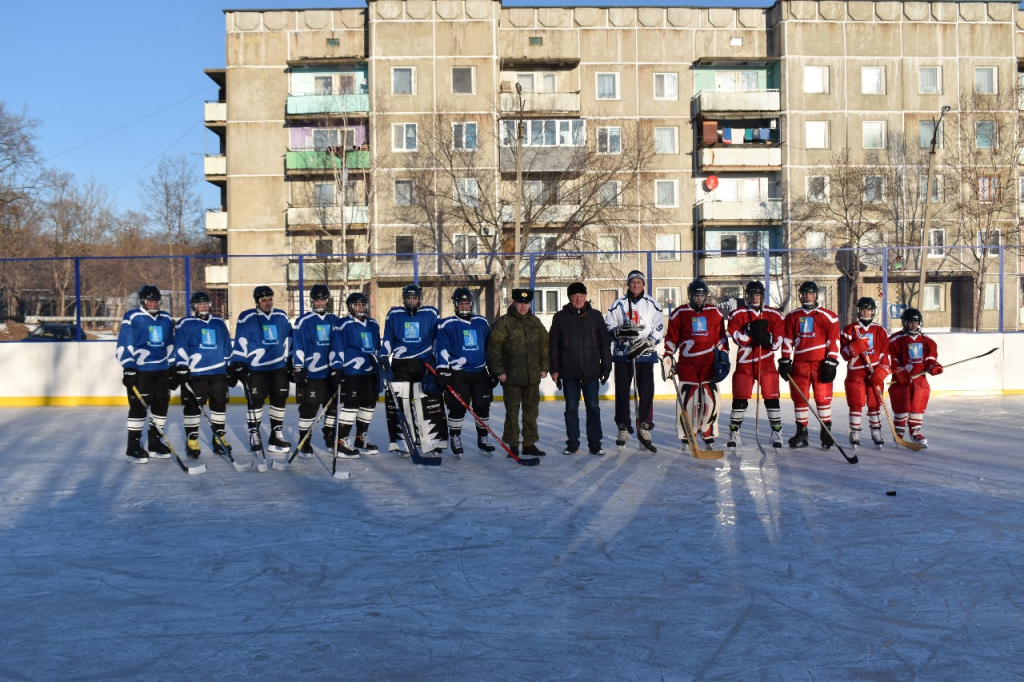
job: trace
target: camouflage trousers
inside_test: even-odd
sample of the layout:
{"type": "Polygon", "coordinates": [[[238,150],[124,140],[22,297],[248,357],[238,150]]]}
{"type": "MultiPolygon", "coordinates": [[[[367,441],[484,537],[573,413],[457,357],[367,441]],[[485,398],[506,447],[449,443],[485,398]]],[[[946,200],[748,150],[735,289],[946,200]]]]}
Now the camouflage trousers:
{"type": "Polygon", "coordinates": [[[522,409],[522,441],[524,446],[531,446],[539,440],[538,423],[540,395],[539,386],[527,387],[506,386],[502,389],[505,411],[505,419],[502,440],[510,446],[518,446],[520,439],[519,414],[522,409]]]}

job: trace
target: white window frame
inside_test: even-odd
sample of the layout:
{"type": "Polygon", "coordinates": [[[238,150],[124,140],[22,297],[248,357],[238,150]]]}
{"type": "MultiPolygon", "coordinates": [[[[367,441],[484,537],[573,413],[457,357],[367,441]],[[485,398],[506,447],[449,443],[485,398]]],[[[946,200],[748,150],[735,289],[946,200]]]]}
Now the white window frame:
{"type": "Polygon", "coordinates": [[[830,149],[831,140],[830,129],[830,121],[809,120],[805,122],[805,149],[830,149]],[[811,146],[811,141],[814,136],[812,132],[812,126],[818,126],[822,126],[822,131],[824,139],[822,146],[811,146]]]}
{"type": "Polygon", "coordinates": [[[925,284],[922,300],[922,311],[928,311],[930,312],[943,311],[945,308],[944,294],[945,290],[944,285],[939,282],[934,284],[925,284]]]}
{"type": "Polygon", "coordinates": [[[830,94],[829,85],[830,67],[827,65],[807,65],[803,67],[803,92],[806,94],[830,94]],[[821,89],[813,89],[815,87],[821,89]],[[811,75],[816,73],[818,75],[811,75]]]}
{"type": "Polygon", "coordinates": [[[867,175],[864,177],[863,198],[864,203],[884,203],[886,195],[886,187],[885,176],[881,175],[867,175]],[[879,195],[876,197],[869,196],[869,186],[877,179],[879,195]]]}
{"type": "Polygon", "coordinates": [[[987,95],[997,95],[999,91],[998,76],[998,66],[982,66],[974,68],[974,91],[976,94],[987,95]],[[978,77],[979,73],[985,71],[991,72],[992,80],[992,88],[991,92],[985,92],[978,89],[978,77]]]}
{"type": "Polygon", "coordinates": [[[757,258],[762,257],[767,247],[762,245],[762,236],[767,233],[760,230],[738,230],[718,233],[719,247],[716,253],[711,253],[705,254],[709,257],[744,258],[757,258]],[[722,245],[722,240],[727,237],[735,237],[736,247],[729,250],[729,254],[726,254],[726,250],[722,245]],[[749,243],[751,235],[757,236],[757,246],[751,248],[749,243]],[[740,243],[741,238],[745,238],[747,243],[741,248],[740,243]]]}
{"type": "Polygon", "coordinates": [[[804,235],[804,247],[808,249],[830,249],[830,242],[829,235],[825,232],[817,230],[808,230],[804,235]]]}
{"type": "Polygon", "coordinates": [[[451,67],[451,87],[452,95],[458,95],[462,96],[469,95],[475,95],[477,90],[476,67],[472,66],[457,65],[451,67]],[[455,73],[457,69],[468,69],[470,72],[470,92],[457,92],[455,88],[455,73]]]}
{"type": "Polygon", "coordinates": [[[862,147],[866,150],[879,150],[887,148],[886,142],[887,138],[887,121],[862,121],[862,147]],[[880,133],[877,145],[869,145],[868,135],[870,127],[876,127],[880,128],[880,133]]]}
{"type": "Polygon", "coordinates": [[[514,82],[519,83],[522,87],[522,92],[528,93],[557,92],[557,74],[554,72],[517,72],[514,78],[514,82]],[[533,81],[533,85],[529,87],[523,84],[523,79],[528,78],[533,81]],[[549,77],[552,87],[549,89],[544,87],[543,84],[549,77]],[[540,88],[537,87],[538,83],[542,85],[540,88]]]}
{"type": "MultiPolygon", "coordinates": [[[[523,123],[523,147],[580,147],[586,144],[586,122],[581,119],[525,119],[523,123]],[[546,143],[546,133],[550,123],[554,128],[554,136],[555,144],[551,145],[546,143]],[[538,127],[543,128],[539,142],[533,134],[538,127]]],[[[500,131],[500,143],[502,147],[514,147],[516,143],[516,131],[518,127],[518,121],[511,119],[505,119],[501,122],[500,131]]]]}
{"type": "Polygon", "coordinates": [[[313,183],[312,187],[311,196],[314,207],[326,207],[336,205],[336,188],[333,182],[327,183],[313,183]],[[328,189],[329,196],[329,200],[322,201],[321,192],[328,189]]]}
{"type": "Polygon", "coordinates": [[[984,255],[993,256],[997,256],[1002,243],[1001,232],[1001,228],[985,228],[977,231],[976,236],[976,248],[975,250],[976,256],[980,258],[984,255]],[[989,240],[988,235],[993,232],[997,238],[994,243],[989,240]],[[982,253],[987,250],[987,254],[982,253]]]}
{"type": "Polygon", "coordinates": [[[621,188],[621,183],[618,181],[608,181],[601,183],[598,187],[598,192],[601,206],[615,208],[620,206],[621,188]],[[614,188],[614,197],[610,200],[606,200],[602,193],[603,189],[610,186],[614,188]]]}
{"type": "Polygon", "coordinates": [[[931,119],[919,119],[918,141],[920,149],[930,149],[931,141],[931,135],[934,131],[937,123],[938,133],[936,139],[936,149],[942,149],[944,142],[944,124],[931,119]],[[927,142],[921,136],[921,132],[925,132],[927,138],[927,142]],[[924,125],[929,126],[927,131],[921,130],[924,125]]]}
{"type": "Polygon", "coordinates": [[[529,235],[524,251],[530,253],[551,253],[557,251],[558,234],[547,232],[536,232],[529,235]]]}
{"type": "Polygon", "coordinates": [[[399,207],[408,207],[413,205],[413,182],[411,179],[405,178],[403,179],[395,179],[393,184],[394,200],[394,206],[399,207]],[[400,197],[403,196],[399,191],[399,185],[408,186],[408,201],[404,203],[400,201],[400,197]]]}
{"type": "Polygon", "coordinates": [[[810,175],[805,177],[805,195],[809,203],[828,203],[830,199],[830,176],[826,175],[810,175]],[[812,193],[812,178],[822,178],[823,182],[823,192],[819,195],[812,193]]]}
{"type": "Polygon", "coordinates": [[[655,287],[655,300],[662,306],[663,310],[667,315],[674,307],[678,306],[680,287],[655,287]]]}
{"type": "Polygon", "coordinates": [[[932,258],[941,258],[945,256],[945,228],[930,228],[928,236],[928,248],[926,252],[927,257],[932,258]]]}
{"type": "Polygon", "coordinates": [[[479,141],[478,136],[478,123],[473,121],[465,121],[461,122],[456,122],[452,123],[452,142],[453,150],[464,152],[471,152],[477,150],[479,141]],[[471,126],[475,132],[473,136],[474,140],[474,147],[466,147],[466,130],[471,126]],[[458,130],[461,126],[461,136],[458,130]]]}
{"type": "Polygon", "coordinates": [[[681,239],[679,233],[658,233],[655,237],[655,247],[656,251],[655,256],[655,261],[679,261],[681,257],[680,248],[681,239]]]}
{"type": "Polygon", "coordinates": [[[886,67],[879,65],[861,66],[861,95],[885,95],[887,90],[886,73],[886,67]],[[879,91],[868,90],[868,85],[874,80],[872,70],[878,70],[878,77],[879,91]]]}
{"type": "Polygon", "coordinates": [[[416,246],[416,240],[414,235],[403,235],[395,235],[395,244],[396,262],[407,262],[411,263],[415,260],[416,246]],[[412,249],[408,251],[403,250],[399,248],[398,239],[409,240],[412,242],[412,249]]]}
{"type": "Polygon", "coordinates": [[[620,72],[595,72],[595,100],[612,101],[621,99],[620,80],[620,72]],[[614,80],[614,96],[601,96],[600,91],[600,81],[603,76],[612,76],[614,80]]]}
{"type": "MultiPolygon", "coordinates": [[[[933,180],[931,204],[943,203],[944,199],[942,176],[938,175],[933,175],[932,182],[933,180]]],[[[918,196],[919,202],[923,205],[927,199],[925,192],[927,183],[927,173],[919,173],[918,196]]]]}
{"type": "Polygon", "coordinates": [[[392,126],[392,151],[402,153],[418,151],[418,123],[394,123],[392,126]],[[413,128],[415,139],[415,146],[411,148],[404,146],[408,140],[409,126],[413,128]],[[402,128],[401,138],[403,146],[399,147],[395,146],[397,129],[402,128]]]}
{"type": "Polygon", "coordinates": [[[453,189],[453,200],[456,204],[474,208],[479,206],[480,192],[480,188],[479,181],[474,178],[455,178],[453,189]]]}
{"type": "Polygon", "coordinates": [[[674,126],[657,126],[654,128],[655,154],[663,155],[668,154],[679,154],[679,140],[678,127],[674,126]],[[670,150],[667,150],[663,147],[659,147],[658,141],[659,137],[659,131],[670,131],[672,138],[672,146],[670,150]]]}
{"type": "Polygon", "coordinates": [[[479,257],[479,235],[472,233],[456,233],[452,235],[452,249],[454,260],[469,262],[475,262],[479,257]]]}
{"type": "Polygon", "coordinates": [[[565,288],[544,287],[542,288],[536,288],[534,292],[534,314],[553,314],[558,312],[568,301],[568,299],[565,288]],[[552,309],[548,309],[548,304],[553,297],[557,302],[553,304],[552,309]]]}
{"type": "Polygon", "coordinates": [[[598,262],[604,263],[621,262],[621,237],[618,235],[600,235],[597,237],[598,257],[598,262]]]}
{"type": "Polygon", "coordinates": [[[655,179],[654,184],[655,197],[654,198],[656,207],[661,208],[677,208],[679,205],[679,191],[678,180],[670,179],[655,179]],[[659,188],[661,185],[666,183],[671,185],[673,194],[672,203],[659,203],[659,188]]]}
{"type": "Polygon", "coordinates": [[[603,126],[597,128],[597,152],[600,154],[621,154],[621,139],[622,135],[620,126],[603,126]],[[602,135],[604,138],[604,149],[602,149],[602,135]],[[616,141],[616,145],[612,145],[613,137],[616,141]],[[614,135],[611,131],[615,131],[614,135]]]}
{"type": "Polygon", "coordinates": [[[678,84],[678,72],[657,72],[653,74],[653,99],[660,101],[674,101],[679,99],[678,95],[679,91],[678,84]],[[658,96],[658,88],[659,78],[662,82],[662,94],[658,96]]]}
{"type": "Polygon", "coordinates": [[[943,94],[943,83],[942,79],[943,71],[941,66],[922,66],[918,68],[918,94],[925,95],[939,95],[943,94]],[[936,74],[936,87],[934,91],[929,91],[924,88],[923,84],[922,73],[926,70],[935,70],[936,74]]]}
{"type": "Polygon", "coordinates": [[[998,149],[999,145],[999,129],[998,122],[994,120],[983,120],[975,122],[975,149],[998,149]],[[992,137],[990,146],[981,146],[979,143],[978,129],[983,124],[991,124],[992,128],[992,137]]]}
{"type": "Polygon", "coordinates": [[[405,96],[416,95],[417,91],[417,75],[415,66],[396,66],[391,68],[391,94],[395,96],[405,96]],[[395,81],[396,72],[407,70],[410,72],[410,92],[396,92],[396,79],[395,81]]]}

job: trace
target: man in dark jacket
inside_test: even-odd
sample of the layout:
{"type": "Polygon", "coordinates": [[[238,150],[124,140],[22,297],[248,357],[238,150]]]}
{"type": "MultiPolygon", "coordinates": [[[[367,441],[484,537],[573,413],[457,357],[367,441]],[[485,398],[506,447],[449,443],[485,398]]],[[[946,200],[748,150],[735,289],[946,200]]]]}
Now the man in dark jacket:
{"type": "Polygon", "coordinates": [[[549,364],[548,332],[530,309],[534,291],[530,289],[513,289],[512,302],[506,315],[499,318],[492,328],[487,353],[489,371],[503,384],[503,397],[506,414],[502,438],[513,452],[517,454],[520,437],[519,414],[521,408],[523,413],[522,435],[524,455],[542,456],[546,454],[538,448],[539,385],[542,378],[546,377],[549,364]]]}
{"type": "Polygon", "coordinates": [[[563,454],[574,455],[580,447],[580,429],[578,412],[581,392],[585,403],[587,440],[590,454],[604,455],[601,443],[603,437],[598,399],[599,385],[606,383],[612,368],[610,335],[601,314],[593,310],[587,299],[587,290],[583,283],[575,282],[566,289],[570,302],[554,315],[549,337],[550,374],[564,394],[567,444],[563,454]]]}

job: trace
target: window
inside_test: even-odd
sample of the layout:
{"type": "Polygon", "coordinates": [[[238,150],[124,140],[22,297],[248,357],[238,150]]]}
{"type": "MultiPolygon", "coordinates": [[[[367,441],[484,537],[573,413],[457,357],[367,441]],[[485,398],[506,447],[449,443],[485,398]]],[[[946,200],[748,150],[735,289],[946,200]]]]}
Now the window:
{"type": "Polygon", "coordinates": [[[881,66],[866,66],[861,68],[862,90],[862,94],[885,94],[885,67],[881,66]]]}
{"type": "Polygon", "coordinates": [[[351,128],[344,128],[340,129],[313,129],[313,146],[316,151],[329,151],[341,146],[345,149],[349,149],[355,147],[355,130],[351,128]]]}
{"type": "Polygon", "coordinates": [[[758,256],[761,245],[761,233],[756,231],[751,232],[731,233],[723,233],[719,235],[719,255],[723,257],[745,257],[752,258],[758,256]]]}
{"type": "Polygon", "coordinates": [[[750,71],[743,71],[739,73],[739,92],[754,92],[760,90],[758,73],[750,71]]]}
{"type": "Polygon", "coordinates": [[[937,66],[931,66],[927,67],[920,67],[918,71],[919,81],[919,94],[941,94],[942,68],[937,66]]]}
{"type": "Polygon", "coordinates": [[[318,183],[313,186],[313,205],[320,207],[333,205],[335,201],[335,188],[333,183],[318,183]]]}
{"type": "Polygon", "coordinates": [[[314,93],[317,95],[329,95],[333,94],[333,78],[330,76],[318,76],[314,78],[314,93]]]}
{"type": "MultiPolygon", "coordinates": [[[[523,122],[523,146],[582,146],[585,142],[585,122],[579,119],[563,120],[548,120],[534,119],[523,122]]],[[[514,120],[504,120],[501,129],[501,145],[505,147],[514,147],[517,141],[518,122],[514,120]]]]}
{"type": "Polygon", "coordinates": [[[568,302],[565,296],[565,288],[554,289],[542,288],[535,290],[533,306],[535,314],[553,314],[559,311],[564,304],[568,302]]]}
{"type": "Polygon", "coordinates": [[[610,153],[617,154],[621,152],[621,127],[599,127],[597,130],[597,148],[599,153],[610,153]]]}
{"type": "Polygon", "coordinates": [[[936,148],[940,150],[943,146],[943,127],[940,123],[936,128],[936,121],[932,120],[919,120],[919,148],[926,149],[930,149],[933,134],[935,134],[936,142],[936,148]]]}
{"type": "Polygon", "coordinates": [[[597,239],[598,253],[598,261],[604,263],[617,262],[621,260],[620,247],[620,237],[617,235],[599,235],[597,239]]]}
{"type": "Polygon", "coordinates": [[[928,236],[928,244],[927,257],[943,257],[945,254],[944,245],[945,247],[945,233],[943,228],[930,228],[928,236]]]}
{"type": "Polygon", "coordinates": [[[679,289],[676,287],[657,287],[655,291],[655,298],[662,309],[667,314],[675,308],[679,299],[679,289]]]}
{"type": "Polygon", "coordinates": [[[452,128],[453,132],[453,149],[464,151],[475,151],[477,148],[477,122],[466,122],[464,123],[454,123],[452,128]]]}
{"type": "Polygon", "coordinates": [[[1019,200],[1024,203],[1024,178],[1020,178],[1019,183],[1019,187],[1020,191],[1019,196],[1019,200]]]}
{"type": "Polygon", "coordinates": [[[943,284],[926,284],[924,288],[923,304],[922,307],[924,311],[939,311],[943,310],[943,284]]]}
{"type": "Polygon", "coordinates": [[[475,90],[475,67],[452,67],[452,90],[453,94],[474,94],[475,90]]]}
{"type": "Polygon", "coordinates": [[[808,201],[814,203],[827,203],[829,200],[829,176],[821,175],[814,175],[806,177],[806,193],[808,201]]]}
{"type": "Polygon", "coordinates": [[[678,100],[678,73],[654,73],[654,100],[678,100]]]}
{"type": "Polygon", "coordinates": [[[538,206],[557,203],[558,195],[558,185],[556,181],[550,180],[531,180],[523,183],[523,197],[527,204],[538,206]]]}
{"type": "Polygon", "coordinates": [[[392,67],[392,93],[396,95],[408,95],[415,94],[415,67],[392,67]]]}
{"type": "Polygon", "coordinates": [[[323,239],[317,238],[315,245],[315,251],[316,255],[333,255],[333,240],[329,239],[323,239]]]}
{"type": "Polygon", "coordinates": [[[615,100],[619,99],[619,73],[616,72],[612,73],[596,73],[596,98],[600,100],[615,100]]]}
{"type": "Polygon", "coordinates": [[[525,251],[536,253],[554,253],[557,249],[557,244],[558,238],[556,234],[531,234],[527,241],[525,251]]]}
{"type": "Polygon", "coordinates": [[[598,189],[599,199],[602,206],[616,207],[619,206],[619,182],[613,181],[602,183],[598,189]]]}
{"type": "Polygon", "coordinates": [[[356,74],[352,73],[344,73],[338,75],[338,94],[356,94],[356,74]]]}
{"type": "Polygon", "coordinates": [[[883,201],[884,197],[884,177],[877,175],[869,175],[864,178],[864,193],[863,198],[866,203],[879,203],[883,201]]]}
{"type": "Polygon", "coordinates": [[[998,283],[985,283],[984,288],[984,298],[983,309],[988,310],[999,310],[999,287],[998,283]]]}
{"type": "Polygon", "coordinates": [[[344,193],[345,205],[364,205],[364,199],[358,192],[358,182],[355,180],[349,180],[345,182],[344,193]]]}
{"type": "Polygon", "coordinates": [[[750,92],[759,90],[759,85],[758,72],[754,71],[743,71],[739,72],[725,71],[720,71],[715,73],[716,92],[750,92]]]}
{"type": "Polygon", "coordinates": [[[553,92],[557,90],[557,81],[555,73],[517,73],[516,80],[521,86],[524,93],[537,92],[553,92]]]}
{"type": "Polygon", "coordinates": [[[396,261],[401,262],[412,262],[414,259],[415,245],[413,236],[396,236],[395,241],[395,245],[396,261]]]}
{"type": "Polygon", "coordinates": [[[886,122],[882,121],[864,121],[862,125],[863,149],[882,149],[886,148],[886,122]]]}
{"type": "Polygon", "coordinates": [[[977,94],[990,95],[998,94],[998,67],[975,67],[975,91],[977,94]]]}
{"type": "Polygon", "coordinates": [[[829,93],[829,66],[805,66],[803,71],[804,75],[804,93],[811,94],[825,94],[829,93]]]}
{"type": "Polygon", "coordinates": [[[395,180],[394,185],[394,196],[395,206],[402,207],[412,206],[413,200],[413,184],[411,180],[395,180]]]}
{"type": "Polygon", "coordinates": [[[805,125],[806,149],[828,149],[830,146],[830,125],[828,121],[807,121],[805,125]]]}
{"type": "Polygon", "coordinates": [[[978,257],[984,255],[997,256],[999,252],[999,247],[1001,240],[1000,228],[988,228],[977,231],[977,243],[979,247],[989,247],[987,248],[980,248],[976,250],[978,257]]]}
{"type": "Polygon", "coordinates": [[[400,124],[393,124],[393,151],[416,151],[418,147],[417,134],[417,123],[402,123],[400,124]]]}
{"type": "MultiPolygon", "coordinates": [[[[932,194],[930,200],[933,204],[942,202],[942,180],[941,176],[933,176],[932,181],[932,194]]],[[[921,204],[925,204],[926,198],[927,174],[919,174],[919,200],[921,204]]]]}
{"type": "Polygon", "coordinates": [[[679,250],[680,238],[679,234],[657,234],[655,243],[656,251],[656,260],[661,261],[678,261],[680,258],[679,250]]]}
{"type": "Polygon", "coordinates": [[[457,234],[453,234],[453,246],[454,258],[457,260],[476,260],[476,256],[479,252],[478,236],[474,234],[457,234]]]}
{"type": "Polygon", "coordinates": [[[454,188],[454,201],[458,204],[470,207],[477,207],[479,203],[479,185],[477,180],[472,178],[456,178],[454,188]]]}
{"type": "Polygon", "coordinates": [[[978,176],[978,198],[980,202],[987,203],[998,201],[1000,197],[999,176],[978,176]]]}
{"type": "Polygon", "coordinates": [[[977,149],[994,149],[997,145],[997,125],[995,121],[976,121],[975,125],[976,131],[976,139],[975,143],[977,149]]]}
{"type": "Polygon", "coordinates": [[[829,248],[829,242],[827,234],[823,232],[814,230],[808,230],[805,235],[805,246],[809,249],[825,249],[829,248]]]}
{"type": "Polygon", "coordinates": [[[677,180],[655,180],[655,199],[656,207],[663,208],[678,207],[677,192],[677,180]]]}
{"type": "Polygon", "coordinates": [[[674,154],[678,153],[677,142],[677,127],[655,127],[655,154],[674,154]]]}

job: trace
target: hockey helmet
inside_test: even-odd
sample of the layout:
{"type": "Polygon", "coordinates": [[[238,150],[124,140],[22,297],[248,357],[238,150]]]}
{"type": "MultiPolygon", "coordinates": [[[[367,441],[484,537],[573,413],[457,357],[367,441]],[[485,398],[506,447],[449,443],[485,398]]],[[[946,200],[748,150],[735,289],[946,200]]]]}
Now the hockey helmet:
{"type": "Polygon", "coordinates": [[[323,284],[314,284],[310,290],[310,298],[313,311],[319,313],[327,312],[327,303],[330,299],[330,292],[327,286],[323,284]]]}
{"type": "Polygon", "coordinates": [[[871,319],[874,315],[877,308],[875,300],[870,297],[862,297],[858,299],[856,306],[858,310],[858,316],[862,319],[871,319]],[[872,313],[866,318],[860,315],[859,311],[863,310],[868,308],[872,313]]]}
{"type": "Polygon", "coordinates": [[[818,285],[812,281],[805,281],[800,286],[798,290],[799,298],[802,306],[806,309],[810,310],[817,306],[819,291],[818,285]],[[814,295],[814,299],[806,302],[804,298],[806,294],[811,294],[812,292],[814,295]]]}
{"type": "Polygon", "coordinates": [[[473,316],[472,303],[473,305],[473,297],[471,291],[465,287],[459,287],[454,290],[452,297],[452,301],[454,305],[456,315],[467,320],[473,316]],[[468,310],[464,310],[460,309],[460,303],[469,302],[470,306],[468,310]]]}
{"type": "Polygon", "coordinates": [[[798,292],[800,294],[811,292],[818,294],[819,290],[818,285],[813,281],[804,281],[800,286],[798,292]]]}
{"type": "Polygon", "coordinates": [[[703,294],[706,298],[709,293],[708,285],[702,280],[696,279],[687,286],[687,293],[689,298],[691,299],[698,294],[703,294]]]}
{"type": "Polygon", "coordinates": [[[417,284],[411,283],[404,286],[402,290],[402,299],[405,310],[411,315],[415,314],[419,310],[422,299],[422,288],[417,284]],[[412,299],[416,299],[413,304],[412,299]]]}
{"type": "Polygon", "coordinates": [[[162,296],[158,288],[152,285],[144,285],[139,291],[139,301],[153,300],[160,301],[162,296]]]}
{"type": "Polygon", "coordinates": [[[908,326],[910,322],[918,322],[918,330],[920,332],[923,321],[922,313],[917,308],[908,308],[903,311],[900,318],[903,325],[904,331],[909,331],[908,326]]]}
{"type": "Polygon", "coordinates": [[[350,315],[357,319],[364,319],[368,314],[369,304],[366,295],[361,292],[352,292],[346,299],[346,306],[350,315]],[[363,309],[361,312],[353,309],[355,305],[359,304],[363,304],[363,309]]]}
{"type": "Polygon", "coordinates": [[[258,303],[261,298],[272,297],[274,296],[274,292],[272,288],[266,285],[259,285],[253,289],[253,300],[258,303]]]}
{"type": "Polygon", "coordinates": [[[199,313],[196,308],[197,304],[202,303],[211,304],[212,302],[208,294],[203,291],[198,291],[193,293],[190,299],[190,307],[193,313],[194,314],[201,319],[208,319],[210,315],[209,307],[205,312],[199,313]]]}
{"type": "Polygon", "coordinates": [[[747,305],[751,305],[751,301],[753,296],[757,295],[761,297],[757,307],[763,306],[765,295],[765,287],[762,281],[752,280],[745,286],[745,297],[747,305]]]}

